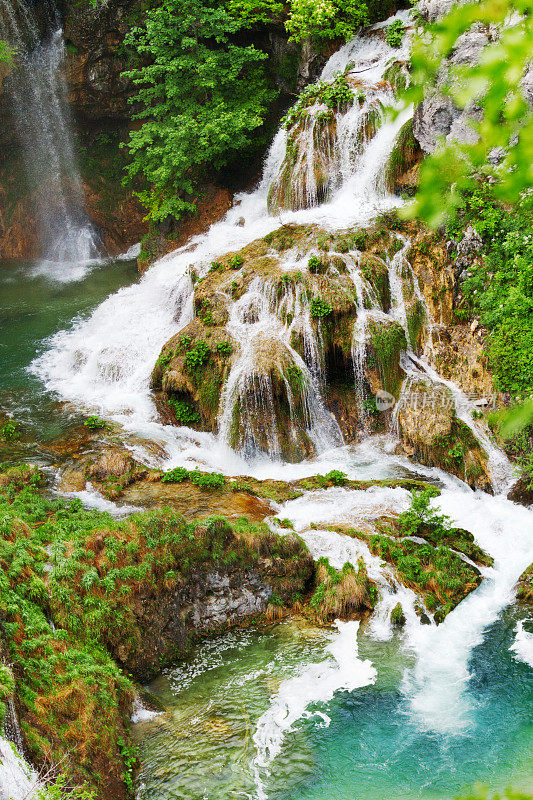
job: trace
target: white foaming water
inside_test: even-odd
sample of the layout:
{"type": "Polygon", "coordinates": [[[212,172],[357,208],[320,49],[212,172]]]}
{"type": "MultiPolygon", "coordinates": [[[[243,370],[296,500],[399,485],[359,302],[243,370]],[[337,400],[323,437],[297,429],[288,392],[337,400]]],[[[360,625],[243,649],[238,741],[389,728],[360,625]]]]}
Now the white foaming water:
{"type": "MultiPolygon", "coordinates": [[[[290,519],[315,557],[327,556],[335,567],[340,568],[346,562],[364,558],[370,576],[378,585],[381,595],[376,618],[371,620],[369,628],[374,638],[383,639],[390,635],[390,620],[384,616],[400,601],[406,617],[405,634],[406,646],[416,655],[415,666],[404,675],[403,688],[406,699],[406,713],[413,715],[424,729],[446,734],[462,733],[471,727],[473,706],[468,691],[470,657],[474,648],[482,642],[485,629],[497,619],[500,613],[514,598],[514,587],[519,576],[533,560],[533,540],[530,511],[499,496],[493,497],[464,488],[445,488],[440,497],[432,501],[459,526],[471,531],[480,547],[494,558],[494,568],[482,568],[484,579],[481,585],[456,607],[440,625],[423,625],[414,611],[414,595],[402,587],[396,588],[388,570],[371,554],[363,543],[327,529],[326,525],[345,524],[365,529],[372,520],[384,514],[397,514],[409,506],[409,494],[403,490],[376,487],[365,492],[336,489],[312,493],[285,504],[279,509],[279,516],[290,519]],[[311,523],[323,526],[321,530],[310,529],[311,523]]],[[[518,641],[523,648],[526,638],[522,633],[518,641]]]]}
{"type": "Polygon", "coordinates": [[[329,724],[329,718],[319,709],[314,708],[316,704],[328,704],[339,690],[351,691],[373,683],[376,678],[376,671],[369,660],[362,661],[358,656],[357,640],[358,622],[354,621],[349,622],[335,621],[336,632],[332,633],[330,643],[325,647],[329,657],[320,663],[309,664],[301,673],[282,682],[267,711],[259,718],[253,739],[257,752],[253,765],[259,800],[266,800],[267,796],[264,787],[265,778],[270,774],[269,766],[274,758],[280,753],[283,741],[287,733],[291,731],[296,722],[303,717],[319,716],[325,724],[329,724]]]}
{"type": "Polygon", "coordinates": [[[131,718],[131,722],[134,724],[149,721],[160,715],[161,712],[151,711],[144,706],[140,698],[136,696],[133,703],[133,708],[131,718]]]}
{"type": "MultiPolygon", "coordinates": [[[[189,275],[190,264],[203,273],[212,261],[229,251],[236,250],[279,227],[280,215],[271,218],[266,211],[268,190],[280,170],[285,154],[287,134],[282,128],[276,136],[266,161],[261,184],[255,192],[239,196],[225,218],[212,226],[207,234],[192,239],[189,244],[157,262],[137,284],[121,290],[101,304],[87,320],[76,323],[70,331],[62,331],[52,338],[48,351],[33,363],[31,369],[60,397],[120,422],[130,431],[166,444],[170,466],[184,459],[183,430],[159,424],[149,388],[150,373],[164,343],[193,318],[192,285],[189,275]]],[[[405,112],[393,122],[384,123],[351,168],[352,172],[327,203],[311,209],[281,214],[283,223],[315,223],[334,229],[367,222],[379,212],[397,205],[399,200],[376,189],[377,177],[393,147],[395,136],[410,112],[405,112]]],[[[405,37],[404,52],[391,49],[379,39],[360,37],[334,55],[324,69],[323,78],[328,79],[352,61],[362,83],[371,86],[380,78],[390,60],[405,57],[408,37],[405,37]]],[[[217,445],[212,438],[198,435],[187,440],[187,459],[196,445],[196,458],[209,462],[217,445]]],[[[389,100],[389,88],[383,88],[383,100],[389,100]]],[[[331,437],[327,436],[321,447],[331,445],[331,437]]],[[[316,434],[325,426],[314,424],[316,434]]],[[[228,433],[223,420],[224,437],[228,433]]]]}
{"type": "MultiPolygon", "coordinates": [[[[533,634],[525,630],[523,621],[518,621],[515,630],[515,639],[510,649],[514,654],[515,658],[524,662],[533,668],[533,634]]],[[[526,620],[527,622],[531,622],[533,620],[526,620]]]]}
{"type": "Polygon", "coordinates": [[[37,774],[32,770],[22,757],[17,754],[12,744],[0,736],[0,800],[29,800],[40,786],[37,774]]]}

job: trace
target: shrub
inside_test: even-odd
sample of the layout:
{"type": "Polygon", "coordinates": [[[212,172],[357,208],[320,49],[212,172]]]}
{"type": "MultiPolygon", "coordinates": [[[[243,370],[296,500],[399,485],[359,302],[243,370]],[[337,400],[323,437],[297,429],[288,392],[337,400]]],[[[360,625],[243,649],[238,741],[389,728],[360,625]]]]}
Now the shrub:
{"type": "Polygon", "coordinates": [[[106,421],[102,419],[95,415],[90,415],[83,425],[92,431],[104,429],[109,426],[106,421]]]}
{"type": "Polygon", "coordinates": [[[188,470],[182,467],[177,467],[165,472],[161,480],[165,483],[180,483],[184,481],[188,478],[189,474],[188,470]]]}
{"type": "Polygon", "coordinates": [[[347,477],[346,474],[338,470],[332,470],[324,476],[325,480],[331,483],[335,486],[339,487],[345,485],[347,481],[347,477]]]}
{"type": "Polygon", "coordinates": [[[219,342],[216,346],[215,349],[217,353],[225,357],[230,356],[233,352],[233,346],[231,342],[227,341],[223,342],[219,342]]]}
{"type": "Polygon", "coordinates": [[[219,473],[202,473],[197,470],[189,472],[189,480],[202,489],[222,489],[225,485],[225,476],[219,473]]]}
{"type": "Polygon", "coordinates": [[[311,300],[310,309],[311,317],[320,319],[327,316],[331,314],[333,310],[331,306],[324,300],[320,297],[316,297],[311,300]]]}
{"type": "Polygon", "coordinates": [[[439,494],[439,490],[429,487],[421,491],[411,490],[411,505],[408,510],[399,515],[398,520],[401,533],[406,536],[423,536],[427,529],[431,532],[432,538],[438,540],[446,537],[451,529],[451,521],[447,516],[441,515],[434,509],[430,507],[431,499],[439,494]]]}
{"type": "Polygon", "coordinates": [[[396,48],[400,47],[402,43],[405,31],[403,24],[400,20],[396,20],[387,27],[385,36],[387,44],[391,47],[396,48]]]}
{"type": "Polygon", "coordinates": [[[167,402],[173,410],[177,422],[183,425],[188,426],[199,423],[201,418],[199,413],[188,403],[175,397],[170,397],[167,402]]]}
{"type": "Polygon", "coordinates": [[[0,425],[0,440],[9,441],[14,441],[20,438],[19,426],[17,422],[13,420],[7,420],[0,425]]]}

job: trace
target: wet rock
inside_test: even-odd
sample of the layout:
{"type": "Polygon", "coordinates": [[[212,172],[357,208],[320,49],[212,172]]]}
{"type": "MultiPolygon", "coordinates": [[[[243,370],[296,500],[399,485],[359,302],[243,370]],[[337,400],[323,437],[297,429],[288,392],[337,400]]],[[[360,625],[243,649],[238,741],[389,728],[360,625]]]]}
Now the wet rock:
{"type": "Polygon", "coordinates": [[[487,466],[487,456],[468,427],[456,417],[453,396],[446,386],[420,380],[409,380],[402,390],[402,396],[398,404],[397,417],[401,440],[408,455],[420,463],[441,468],[457,476],[475,488],[492,491],[487,466]]]}
{"type": "Polygon", "coordinates": [[[457,4],[457,0],[419,0],[417,4],[417,9],[423,19],[429,22],[434,22],[439,18],[446,14],[457,4]]]}
{"type": "Polygon", "coordinates": [[[533,605],[533,564],[531,564],[522,574],[519,579],[517,585],[517,598],[522,601],[533,605]]]}
{"type": "Polygon", "coordinates": [[[520,477],[513,486],[507,495],[508,499],[516,503],[527,506],[533,505],[533,488],[531,487],[532,479],[525,477],[520,477]]]}

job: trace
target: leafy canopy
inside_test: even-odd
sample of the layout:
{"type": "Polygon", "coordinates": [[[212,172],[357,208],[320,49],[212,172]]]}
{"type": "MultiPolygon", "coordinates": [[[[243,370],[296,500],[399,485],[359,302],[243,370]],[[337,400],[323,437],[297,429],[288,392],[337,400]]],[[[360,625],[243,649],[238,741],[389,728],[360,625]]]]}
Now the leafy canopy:
{"type": "Polygon", "coordinates": [[[293,40],[298,41],[311,38],[322,39],[342,38],[347,40],[353,37],[358,27],[369,23],[369,10],[367,4],[358,0],[292,0],[290,14],[286,27],[293,40]]]}
{"type": "Polygon", "coordinates": [[[516,202],[523,190],[533,184],[533,128],[532,109],[522,92],[522,80],[529,66],[533,47],[533,11],[530,0],[481,0],[456,7],[442,19],[430,26],[415,40],[412,53],[412,85],[406,96],[410,102],[419,103],[432,88],[448,95],[458,107],[464,109],[476,101],[482,106],[482,120],[471,123],[480,136],[475,144],[442,144],[421,166],[419,193],[410,214],[419,216],[435,227],[452,215],[460,203],[462,192],[472,190],[476,176],[483,175],[496,181],[494,191],[501,201],[516,202]],[[475,24],[498,26],[499,38],[485,47],[477,63],[451,66],[444,63],[458,43],[459,38],[475,24]],[[503,160],[498,163],[488,155],[499,151],[503,160]]]}
{"type": "Polygon", "coordinates": [[[263,62],[268,56],[253,45],[236,44],[234,37],[254,15],[243,16],[213,0],[170,0],[147,12],[144,27],[135,27],[125,40],[148,64],[129,70],[126,74],[138,89],[133,101],[142,107],[135,118],[142,120],[141,128],[131,133],[129,146],[132,162],[128,168],[129,178],[141,176],[149,186],[138,193],[155,221],[171,215],[177,217],[194,208],[199,182],[208,169],[220,169],[235,152],[243,151],[250,145],[252,132],[263,123],[268,102],[275,96],[266,79],[263,62]]]}

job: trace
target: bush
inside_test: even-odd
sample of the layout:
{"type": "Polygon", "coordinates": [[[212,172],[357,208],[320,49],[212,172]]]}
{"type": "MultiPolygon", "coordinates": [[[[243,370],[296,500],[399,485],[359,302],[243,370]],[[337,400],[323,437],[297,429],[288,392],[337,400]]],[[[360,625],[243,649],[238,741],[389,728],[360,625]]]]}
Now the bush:
{"type": "Polygon", "coordinates": [[[185,426],[190,426],[200,422],[200,415],[189,403],[174,397],[170,397],[167,402],[173,410],[177,422],[185,426]]]}
{"type": "Polygon", "coordinates": [[[230,356],[233,352],[233,346],[231,342],[228,341],[224,342],[220,342],[216,345],[215,349],[217,353],[225,357],[230,356]]]}
{"type": "Polygon", "coordinates": [[[102,419],[95,415],[91,415],[84,423],[85,428],[86,427],[91,431],[104,429],[108,426],[105,420],[102,419]]]}
{"type": "Polygon", "coordinates": [[[314,318],[322,318],[331,314],[333,310],[331,306],[321,297],[311,299],[310,310],[311,316],[314,318]]]}
{"type": "Polygon", "coordinates": [[[188,470],[182,467],[176,467],[171,470],[167,471],[163,476],[161,480],[165,483],[181,483],[187,479],[189,475],[188,470]]]}
{"type": "Polygon", "coordinates": [[[396,48],[400,47],[402,43],[405,31],[403,24],[400,20],[396,20],[387,27],[385,36],[387,44],[391,47],[396,48]]]}
{"type": "Polygon", "coordinates": [[[9,441],[14,441],[20,439],[19,425],[16,421],[12,420],[8,420],[0,425],[0,440],[9,441]]]}
{"type": "Polygon", "coordinates": [[[399,515],[398,520],[401,533],[405,536],[424,536],[426,531],[430,531],[432,539],[437,541],[447,536],[451,529],[451,521],[447,516],[438,514],[436,510],[430,507],[431,499],[439,494],[439,490],[429,487],[421,491],[411,490],[411,508],[399,515]]]}
{"type": "Polygon", "coordinates": [[[202,473],[197,470],[189,472],[189,480],[202,489],[222,489],[225,485],[225,477],[219,473],[202,473]]]}

